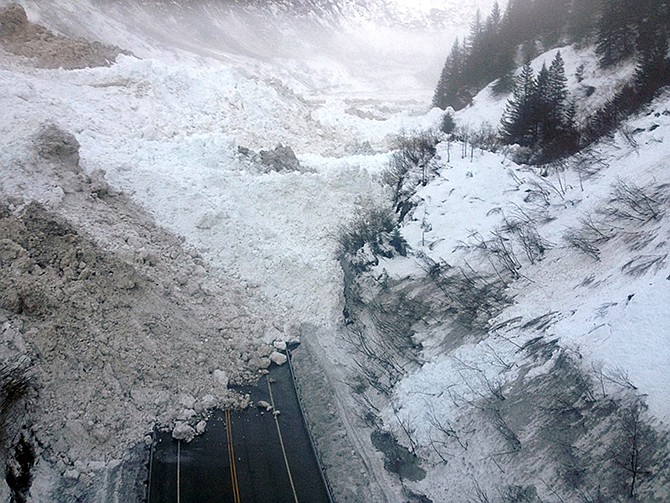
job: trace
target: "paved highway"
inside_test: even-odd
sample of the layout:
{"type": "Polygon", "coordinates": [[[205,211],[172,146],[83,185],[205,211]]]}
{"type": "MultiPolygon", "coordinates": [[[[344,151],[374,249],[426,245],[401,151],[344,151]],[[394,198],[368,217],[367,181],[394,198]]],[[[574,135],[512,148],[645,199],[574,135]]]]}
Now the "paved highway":
{"type": "Polygon", "coordinates": [[[238,388],[241,392],[249,393],[255,402],[262,400],[275,405],[278,415],[255,407],[245,411],[218,411],[208,423],[207,432],[190,443],[176,442],[166,433],[159,433],[150,465],[149,503],[326,503],[330,502],[318,465],[313,453],[292,383],[289,366],[273,367],[270,376],[262,377],[258,386],[238,388]]]}

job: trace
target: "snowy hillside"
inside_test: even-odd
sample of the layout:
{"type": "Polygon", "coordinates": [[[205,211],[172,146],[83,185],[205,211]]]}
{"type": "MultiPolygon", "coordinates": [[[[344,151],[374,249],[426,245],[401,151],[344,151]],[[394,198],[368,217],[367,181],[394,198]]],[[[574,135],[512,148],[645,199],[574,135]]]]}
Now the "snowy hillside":
{"type": "MultiPolygon", "coordinates": [[[[369,367],[364,373],[351,368],[357,402],[373,415],[411,452],[397,473],[413,491],[435,501],[512,501],[621,501],[631,477],[625,464],[633,427],[645,432],[640,446],[649,475],[634,488],[640,501],[667,501],[670,485],[662,473],[668,469],[670,404],[667,392],[670,381],[670,273],[667,212],[670,206],[667,137],[670,96],[666,92],[642,113],[626,122],[619,132],[562,163],[536,168],[514,164],[505,150],[493,153],[454,141],[442,141],[429,165],[426,186],[414,179],[415,191],[405,195],[411,208],[399,230],[411,250],[404,256],[370,258],[371,249],[361,249],[354,262],[371,268],[351,285],[354,327],[360,325],[367,343],[351,335],[353,355],[369,367]]],[[[561,49],[579,111],[593,109],[631,75],[630,65],[606,72],[596,69],[592,51],[567,48],[561,49]],[[587,76],[580,83],[574,78],[575,68],[584,64],[587,76]],[[591,85],[596,93],[582,92],[591,85]]],[[[475,98],[473,106],[454,115],[463,132],[475,136],[480,129],[498,125],[506,99],[495,98],[488,87],[475,98]]],[[[532,62],[536,69],[555,56],[555,49],[532,62]]]]}
{"type": "MultiPolygon", "coordinates": [[[[484,90],[455,118],[461,132],[451,138],[438,131],[444,113],[427,107],[449,41],[464,32],[475,7],[487,11],[492,1],[273,2],[273,20],[260,30],[257,15],[268,21],[268,2],[244,2],[243,12],[219,2],[23,1],[29,17],[58,32],[50,35],[23,21],[16,9],[0,33],[0,173],[0,369],[26,376],[26,388],[40,390],[11,405],[16,414],[1,461],[20,473],[19,449],[35,449],[30,501],[132,501],[142,489],[145,435],[153,426],[200,422],[211,408],[245,404],[226,384],[248,381],[269,365],[275,343],[300,340],[315,383],[308,407],[318,446],[336,494],[366,494],[365,502],[556,502],[619,501],[630,486],[629,453],[636,452],[634,489],[639,501],[665,503],[670,492],[668,435],[670,371],[668,220],[670,97],[666,92],[616,133],[564,162],[539,169],[512,163],[513,150],[487,151],[459,141],[497,126],[507,100],[484,90]],[[422,149],[422,167],[391,188],[389,170],[402,148],[422,149]],[[342,236],[372,228],[372,239],[346,256],[342,236]],[[432,28],[453,24],[442,43],[416,27],[432,28]],[[403,213],[400,227],[387,215],[403,213]]],[[[632,74],[630,64],[606,71],[598,69],[591,49],[561,48],[578,115],[598,106],[632,74]]],[[[555,49],[533,61],[535,69],[554,58],[555,49]]],[[[0,501],[9,500],[9,487],[2,483],[0,501]]]]}
{"type": "Polygon", "coordinates": [[[249,68],[256,65],[259,58],[267,63],[282,57],[281,66],[274,71],[296,74],[311,90],[324,91],[324,84],[344,86],[344,74],[353,75],[359,83],[365,83],[369,93],[415,90],[421,96],[429,96],[443,62],[445,50],[455,38],[468,32],[470,20],[477,7],[488,10],[492,2],[488,0],[465,4],[448,0],[413,2],[386,0],[366,1],[348,0],[265,2],[206,1],[154,2],[76,0],[72,1],[51,0],[47,2],[25,0],[21,2],[33,20],[66,35],[110,43],[131,51],[139,57],[163,57],[175,48],[249,68]]]}

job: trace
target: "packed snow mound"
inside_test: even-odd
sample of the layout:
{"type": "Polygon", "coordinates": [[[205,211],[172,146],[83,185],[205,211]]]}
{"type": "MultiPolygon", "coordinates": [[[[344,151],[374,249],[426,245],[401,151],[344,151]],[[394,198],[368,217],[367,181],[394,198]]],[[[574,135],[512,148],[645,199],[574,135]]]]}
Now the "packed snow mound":
{"type": "Polygon", "coordinates": [[[334,258],[338,228],[362,208],[374,205],[383,193],[375,177],[386,165],[387,155],[374,153],[388,149],[397,133],[434,127],[440,120],[440,111],[415,116],[393,103],[373,115],[363,113],[375,104],[341,99],[309,100],[292,91],[273,76],[270,68],[258,67],[256,73],[194,60],[182,65],[122,55],[115,66],[74,72],[33,73],[28,71],[1,70],[5,92],[0,99],[13,116],[1,126],[9,153],[14,138],[30,136],[39,125],[57,118],[62,127],[74,133],[80,145],[81,167],[88,174],[104,169],[112,186],[128,192],[170,230],[187,238],[224,274],[235,277],[267,299],[283,317],[306,317],[317,323],[334,321],[338,310],[340,269],[334,258]],[[271,152],[280,144],[291,149],[301,168],[278,171],[241,153],[247,150],[271,152]]]}

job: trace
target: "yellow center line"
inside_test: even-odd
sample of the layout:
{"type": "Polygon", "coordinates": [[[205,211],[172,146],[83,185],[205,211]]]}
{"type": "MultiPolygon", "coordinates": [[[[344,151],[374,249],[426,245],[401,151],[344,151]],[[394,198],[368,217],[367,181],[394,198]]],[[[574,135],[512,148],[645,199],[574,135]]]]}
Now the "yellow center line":
{"type": "Polygon", "coordinates": [[[269,380],[266,375],[266,379],[268,386],[270,399],[274,414],[274,418],[280,442],[281,449],[283,454],[285,464],[291,487],[295,503],[299,503],[298,498],[293,479],[288,461],[287,456],[279,423],[278,416],[273,397],[272,391],[271,384],[269,380]]]}
{"type": "Polygon", "coordinates": [[[241,503],[237,473],[233,441],[232,430],[232,417],[229,409],[225,410],[226,423],[228,452],[230,463],[230,470],[232,485],[233,498],[235,503],[241,503]]]}

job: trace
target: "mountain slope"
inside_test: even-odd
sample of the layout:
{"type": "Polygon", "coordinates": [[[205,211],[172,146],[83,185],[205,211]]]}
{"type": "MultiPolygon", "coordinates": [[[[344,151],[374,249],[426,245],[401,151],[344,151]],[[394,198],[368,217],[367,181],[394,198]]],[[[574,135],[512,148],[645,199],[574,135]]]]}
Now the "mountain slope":
{"type": "MultiPolygon", "coordinates": [[[[398,232],[410,248],[407,257],[387,258],[364,247],[351,259],[354,267],[370,268],[350,285],[353,329],[347,339],[358,363],[352,366],[351,388],[368,415],[381,410],[373,427],[387,432],[411,453],[404,462],[409,468],[418,462],[425,475],[403,480],[408,489],[433,501],[627,501],[629,497],[660,503],[670,494],[670,482],[665,475],[670,465],[670,402],[665,391],[670,384],[670,346],[667,305],[670,301],[668,162],[667,139],[670,96],[666,90],[641,113],[625,122],[616,134],[562,162],[540,168],[515,165],[504,152],[493,153],[453,140],[443,140],[422,172],[408,173],[401,192],[407,212],[398,232]],[[631,450],[637,454],[633,466],[626,464],[631,450]]],[[[571,88],[581,110],[589,110],[591,97],[580,92],[582,85],[595,85],[607,96],[630,74],[630,66],[602,73],[595,68],[592,50],[561,49],[569,69],[586,62],[588,80],[581,84],[571,78],[571,88]]],[[[480,127],[498,123],[505,104],[487,88],[475,99],[472,107],[454,115],[463,135],[477,136],[480,127]]],[[[401,461],[397,477],[412,477],[401,461]]],[[[551,59],[554,50],[535,60],[535,66],[551,59]]]]}
{"type": "Polygon", "coordinates": [[[371,2],[350,1],[222,2],[205,1],[189,2],[151,2],[79,0],[72,2],[57,0],[46,2],[22,0],[31,20],[65,35],[111,44],[132,52],[139,57],[160,57],[171,51],[178,50],[249,66],[258,58],[266,62],[283,57],[284,69],[302,75],[305,83],[328,68],[331,81],[342,82],[344,72],[365,83],[374,90],[392,88],[396,91],[414,89],[428,96],[437,79],[445,50],[457,36],[464,34],[476,6],[487,8],[489,1],[477,4],[454,2],[413,3],[378,0],[371,2]]]}

